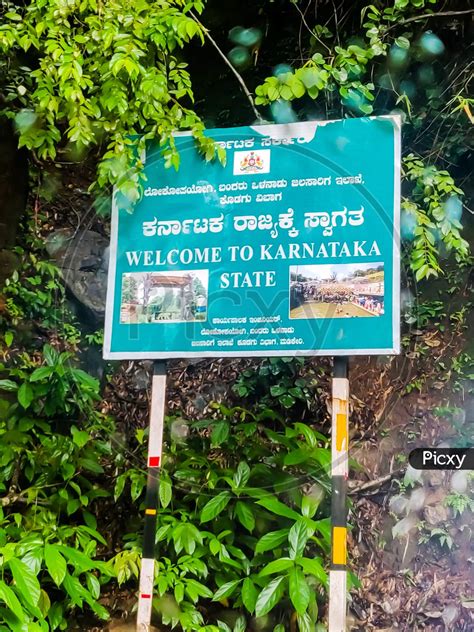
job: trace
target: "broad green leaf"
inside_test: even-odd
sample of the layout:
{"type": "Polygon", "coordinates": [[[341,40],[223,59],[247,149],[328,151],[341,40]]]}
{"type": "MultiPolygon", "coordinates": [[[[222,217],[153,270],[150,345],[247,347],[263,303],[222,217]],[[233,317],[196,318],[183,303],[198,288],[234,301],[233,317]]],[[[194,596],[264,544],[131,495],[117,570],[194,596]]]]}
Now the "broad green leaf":
{"type": "Polygon", "coordinates": [[[286,505],[281,502],[274,497],[270,496],[262,499],[256,502],[265,508],[269,511],[275,514],[292,519],[297,520],[301,517],[297,512],[293,510],[286,505]]]}
{"type": "Polygon", "coordinates": [[[229,422],[225,421],[220,421],[215,424],[211,434],[211,446],[216,447],[220,446],[228,438],[230,431],[230,426],[229,422]]]}
{"type": "Polygon", "coordinates": [[[67,573],[63,580],[63,586],[66,591],[71,599],[72,603],[78,607],[82,607],[84,595],[83,594],[84,590],[81,585],[78,578],[70,575],[71,574],[67,573]]]}
{"type": "Polygon", "coordinates": [[[258,618],[267,614],[280,602],[285,590],[286,577],[280,576],[271,581],[260,593],[256,602],[255,613],[258,618]]]}
{"type": "Polygon", "coordinates": [[[278,547],[287,540],[289,529],[283,529],[271,532],[264,535],[257,543],[255,547],[255,553],[262,553],[267,551],[272,550],[278,547]]]}
{"type": "Polygon", "coordinates": [[[241,581],[239,578],[238,580],[234,580],[227,582],[220,587],[215,593],[213,597],[213,601],[219,601],[223,599],[232,595],[238,585],[239,585],[241,581]]]}
{"type": "Polygon", "coordinates": [[[34,370],[30,377],[30,382],[34,382],[46,379],[50,377],[54,371],[53,367],[47,366],[43,366],[45,367],[40,367],[34,370]]]}
{"type": "Polygon", "coordinates": [[[162,474],[159,485],[159,495],[161,507],[166,508],[171,501],[172,497],[172,486],[171,481],[167,475],[162,474]]]}
{"type": "Polygon", "coordinates": [[[230,492],[224,491],[219,494],[211,499],[203,508],[201,512],[201,523],[207,522],[213,519],[219,515],[225,508],[229,502],[231,497],[230,492]]]}
{"type": "Polygon", "coordinates": [[[98,599],[100,596],[100,583],[97,577],[91,573],[86,574],[86,581],[87,587],[89,591],[94,599],[98,599]]]}
{"type": "Polygon", "coordinates": [[[21,558],[24,563],[28,566],[35,576],[37,576],[40,570],[43,559],[43,548],[42,546],[30,550],[21,558]]]}
{"type": "Polygon", "coordinates": [[[234,484],[236,488],[242,488],[246,486],[250,476],[250,469],[247,463],[243,462],[240,462],[235,473],[233,477],[234,484]]]}
{"type": "Polygon", "coordinates": [[[267,576],[275,573],[279,573],[288,569],[294,567],[295,562],[291,559],[287,557],[282,557],[269,563],[260,571],[259,576],[267,576]]]}
{"type": "Polygon", "coordinates": [[[242,601],[245,607],[251,614],[254,612],[256,603],[258,596],[258,591],[254,583],[250,577],[246,577],[243,582],[241,594],[242,601]]]}
{"type": "Polygon", "coordinates": [[[304,557],[296,560],[296,562],[303,570],[307,574],[313,575],[315,577],[324,585],[328,584],[327,583],[328,576],[318,558],[308,558],[304,557]]]}
{"type": "Polygon", "coordinates": [[[52,630],[55,631],[64,620],[63,605],[62,603],[57,602],[53,603],[48,613],[48,619],[52,630]]]}
{"type": "Polygon", "coordinates": [[[295,567],[290,570],[289,577],[289,595],[295,609],[298,614],[303,614],[307,609],[310,599],[310,588],[303,573],[297,568],[295,567]]]}
{"type": "Polygon", "coordinates": [[[67,568],[66,560],[56,546],[47,544],[45,546],[44,554],[46,567],[51,577],[57,586],[61,585],[66,574],[67,568]]]}
{"type": "Polygon", "coordinates": [[[290,529],[288,537],[290,558],[294,560],[294,559],[303,555],[310,533],[307,525],[303,520],[299,520],[290,529]]]}
{"type": "Polygon", "coordinates": [[[79,430],[76,426],[72,426],[71,431],[73,439],[74,444],[80,448],[84,447],[91,438],[90,434],[88,432],[79,430]]]}
{"type": "Polygon", "coordinates": [[[16,558],[12,558],[9,562],[9,566],[13,576],[16,587],[26,601],[33,606],[37,607],[40,597],[40,585],[36,576],[30,568],[22,561],[16,558]]]}
{"type": "Polygon", "coordinates": [[[18,389],[18,384],[11,380],[7,379],[3,379],[1,380],[0,381],[0,390],[9,391],[17,391],[18,389]]]}
{"type": "Polygon", "coordinates": [[[25,618],[25,614],[23,608],[20,603],[14,591],[2,580],[0,580],[0,598],[4,601],[6,605],[11,611],[20,621],[20,622],[24,622],[25,618]]]}
{"type": "Polygon", "coordinates": [[[33,389],[29,383],[24,382],[18,390],[17,397],[19,402],[23,408],[27,409],[33,401],[34,397],[34,393],[33,389]]]}
{"type": "Polygon", "coordinates": [[[241,501],[237,501],[235,508],[235,514],[240,522],[251,534],[254,529],[255,525],[255,518],[252,510],[250,506],[246,503],[241,501]]]}

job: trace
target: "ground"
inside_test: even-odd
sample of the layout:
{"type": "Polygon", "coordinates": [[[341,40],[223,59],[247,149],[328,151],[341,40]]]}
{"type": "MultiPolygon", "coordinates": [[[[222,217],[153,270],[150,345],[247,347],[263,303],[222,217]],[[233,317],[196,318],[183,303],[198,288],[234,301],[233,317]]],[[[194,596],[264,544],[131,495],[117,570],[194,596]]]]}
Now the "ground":
{"type": "Polygon", "coordinates": [[[324,302],[317,302],[306,302],[296,308],[291,310],[290,314],[290,318],[296,319],[347,317],[370,317],[376,315],[357,305],[348,303],[340,304],[324,302]]]}

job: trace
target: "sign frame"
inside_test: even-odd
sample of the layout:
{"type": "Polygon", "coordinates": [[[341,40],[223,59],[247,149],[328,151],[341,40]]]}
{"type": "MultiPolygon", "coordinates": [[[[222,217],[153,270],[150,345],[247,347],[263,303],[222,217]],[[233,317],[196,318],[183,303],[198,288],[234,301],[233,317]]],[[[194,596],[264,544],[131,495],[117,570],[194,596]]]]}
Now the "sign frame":
{"type": "MultiPolygon", "coordinates": [[[[396,355],[400,353],[400,208],[401,130],[401,118],[397,115],[362,117],[367,120],[380,119],[391,119],[394,128],[393,147],[394,151],[393,214],[392,286],[392,346],[388,347],[364,349],[360,348],[306,349],[287,349],[229,350],[217,347],[211,350],[182,351],[113,351],[111,347],[115,298],[116,292],[121,290],[115,287],[117,267],[119,210],[116,203],[116,192],[114,187],[112,199],[111,227],[105,320],[103,356],[107,360],[157,360],[195,358],[240,357],[292,357],[317,356],[396,355]]],[[[314,124],[323,126],[335,121],[313,121],[285,124],[290,132],[295,126],[314,124]]],[[[256,132],[268,135],[273,125],[252,125],[251,129],[256,132]]],[[[177,132],[175,137],[192,136],[191,132],[177,132]]],[[[219,128],[220,132],[228,130],[230,135],[233,129],[242,128],[219,128]]],[[[211,137],[213,130],[208,130],[211,137]]],[[[339,119],[338,122],[348,119],[339,119]]]]}

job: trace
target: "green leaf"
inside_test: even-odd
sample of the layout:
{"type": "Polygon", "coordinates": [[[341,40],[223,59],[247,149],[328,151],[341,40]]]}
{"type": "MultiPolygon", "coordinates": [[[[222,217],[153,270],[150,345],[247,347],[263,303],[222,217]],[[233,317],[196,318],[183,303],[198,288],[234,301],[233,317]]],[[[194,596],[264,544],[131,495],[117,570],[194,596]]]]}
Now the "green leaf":
{"type": "Polygon", "coordinates": [[[73,441],[75,445],[76,445],[80,448],[84,447],[91,438],[89,432],[79,430],[74,424],[71,428],[71,432],[73,437],[73,441]]]}
{"type": "Polygon", "coordinates": [[[302,614],[307,610],[309,603],[311,594],[310,592],[310,588],[303,573],[297,567],[290,569],[289,578],[289,595],[295,609],[298,614],[302,614]]]}
{"type": "Polygon", "coordinates": [[[234,484],[237,489],[242,488],[246,486],[250,476],[250,469],[247,463],[243,462],[240,462],[235,473],[233,477],[234,484]]]}
{"type": "Polygon", "coordinates": [[[288,507],[284,504],[271,496],[269,496],[258,501],[257,500],[257,504],[262,506],[272,513],[288,518],[295,520],[299,520],[300,516],[297,512],[288,507]]]}
{"type": "Polygon", "coordinates": [[[221,445],[228,438],[230,431],[230,424],[226,421],[220,421],[215,424],[211,434],[211,447],[217,447],[221,445]]]}
{"type": "Polygon", "coordinates": [[[225,508],[229,502],[231,497],[229,492],[224,491],[219,494],[211,499],[203,508],[201,512],[201,523],[207,522],[213,519],[221,513],[225,508]]]}
{"type": "Polygon", "coordinates": [[[63,556],[56,546],[47,544],[45,546],[45,561],[46,567],[51,577],[57,586],[60,586],[65,577],[67,569],[67,565],[63,556]]]}
{"type": "Polygon", "coordinates": [[[235,508],[235,514],[240,522],[251,534],[254,529],[255,525],[255,518],[251,508],[247,503],[241,501],[237,501],[235,508]]]}
{"type": "Polygon", "coordinates": [[[239,579],[237,580],[233,580],[226,583],[221,586],[215,593],[212,600],[215,601],[219,601],[223,599],[232,595],[238,585],[240,584],[241,580],[239,579]]]}
{"type": "Polygon", "coordinates": [[[262,553],[267,551],[272,550],[278,547],[287,540],[289,529],[283,529],[271,532],[270,532],[261,537],[257,543],[255,547],[255,553],[262,553]]]}
{"type": "Polygon", "coordinates": [[[23,608],[13,590],[2,580],[0,580],[0,597],[11,611],[20,621],[20,622],[24,622],[25,618],[25,614],[23,608]]]}
{"type": "Polygon", "coordinates": [[[9,562],[9,566],[12,573],[15,584],[23,599],[36,608],[38,604],[40,596],[40,585],[33,571],[23,562],[16,558],[12,558],[9,562]]]}
{"type": "Polygon", "coordinates": [[[18,391],[17,396],[19,402],[23,408],[27,409],[30,405],[34,398],[34,392],[30,384],[25,381],[20,387],[18,391]]]}
{"type": "Polygon", "coordinates": [[[307,574],[313,575],[315,577],[324,585],[326,585],[328,577],[326,572],[323,567],[318,558],[307,558],[303,557],[296,560],[297,564],[302,567],[303,571],[307,574]]]}
{"type": "Polygon", "coordinates": [[[88,589],[94,599],[98,599],[100,596],[100,583],[97,577],[91,573],[88,573],[86,577],[86,581],[88,589]]]}
{"type": "Polygon", "coordinates": [[[290,547],[289,548],[289,554],[291,559],[295,559],[302,556],[310,534],[306,523],[301,520],[295,523],[291,528],[289,532],[288,539],[290,547]]]}
{"type": "Polygon", "coordinates": [[[258,591],[254,583],[250,577],[246,577],[243,582],[241,594],[242,601],[244,605],[248,612],[253,613],[255,609],[256,602],[258,597],[258,591]]]}
{"type": "Polygon", "coordinates": [[[167,475],[163,473],[161,476],[159,486],[159,495],[161,507],[166,508],[171,501],[172,497],[172,486],[171,481],[167,475]]]}
{"type": "Polygon", "coordinates": [[[282,557],[269,563],[260,571],[259,575],[263,577],[263,576],[267,576],[275,573],[279,573],[288,569],[294,567],[295,562],[288,557],[282,557]]]}
{"type": "Polygon", "coordinates": [[[397,38],[396,37],[395,43],[397,46],[403,49],[409,49],[410,47],[410,41],[405,37],[401,36],[397,38]]]}
{"type": "Polygon", "coordinates": [[[4,380],[0,380],[0,390],[9,391],[13,392],[14,391],[18,390],[18,384],[11,380],[7,379],[2,379],[4,380]]]}
{"type": "Polygon", "coordinates": [[[286,577],[280,576],[271,581],[261,592],[258,597],[256,604],[255,611],[256,616],[259,617],[266,615],[275,607],[281,599],[284,593],[286,577]]]}
{"type": "Polygon", "coordinates": [[[30,382],[34,382],[46,379],[50,377],[54,371],[54,368],[50,366],[46,366],[44,367],[40,367],[34,370],[30,377],[30,382]]]}

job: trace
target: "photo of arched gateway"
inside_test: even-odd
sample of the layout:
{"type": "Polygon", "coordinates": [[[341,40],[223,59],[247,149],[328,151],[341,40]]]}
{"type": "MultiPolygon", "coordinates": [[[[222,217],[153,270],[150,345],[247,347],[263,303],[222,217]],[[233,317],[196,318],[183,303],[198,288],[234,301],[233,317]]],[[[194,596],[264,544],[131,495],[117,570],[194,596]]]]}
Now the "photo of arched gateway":
{"type": "Polygon", "coordinates": [[[295,319],[364,317],[376,317],[384,314],[384,267],[383,263],[338,264],[303,266],[290,266],[290,318],[295,319]]]}
{"type": "Polygon", "coordinates": [[[185,271],[125,273],[122,277],[120,324],[135,324],[200,321],[206,320],[207,316],[208,288],[208,271],[202,270],[185,271]]]}

